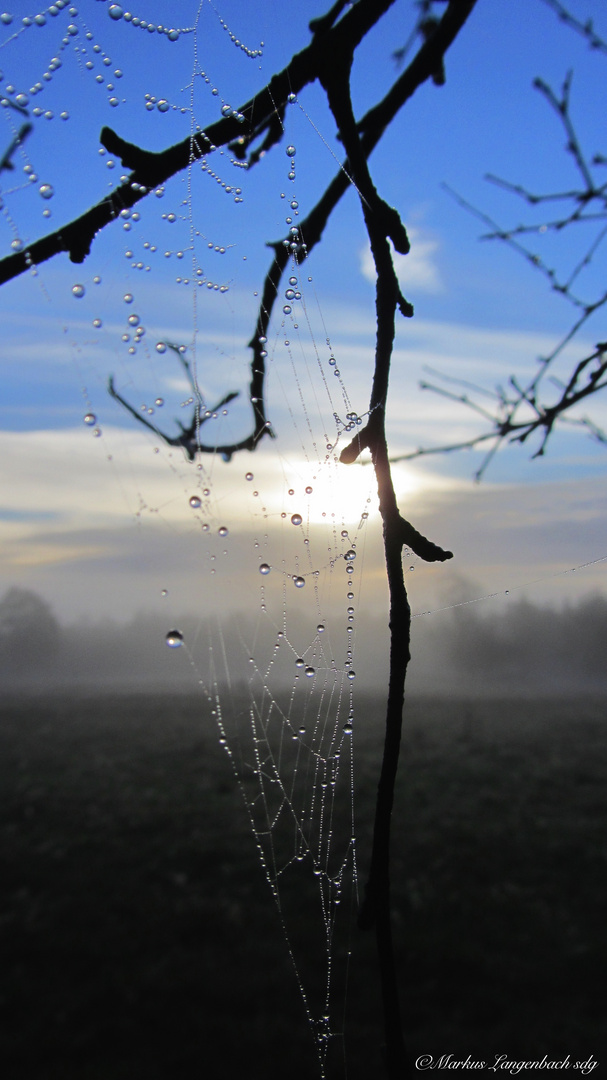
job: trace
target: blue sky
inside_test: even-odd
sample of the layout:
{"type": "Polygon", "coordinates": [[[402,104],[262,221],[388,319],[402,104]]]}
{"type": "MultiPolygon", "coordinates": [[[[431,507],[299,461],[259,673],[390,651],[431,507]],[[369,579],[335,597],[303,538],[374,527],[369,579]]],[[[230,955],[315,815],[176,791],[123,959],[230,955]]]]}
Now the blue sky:
{"type": "MultiPolygon", "coordinates": [[[[200,575],[216,609],[260,604],[257,565],[266,550],[278,612],[284,588],[300,570],[317,610],[330,610],[331,575],[342,569],[344,521],[366,563],[358,587],[370,609],[381,608],[385,595],[373,483],[369,468],[355,466],[347,478],[326,446],[336,438],[332,413],[367,409],[375,323],[373,277],[356,194],[347,193],[310,261],[295,270],[302,296],[300,315],[274,318],[269,346],[268,410],[278,437],[227,465],[209,456],[194,466],[134,422],[106,393],[110,373],[127,399],[174,434],[176,418],[189,418],[187,386],[171,355],[157,353],[156,342],[185,343],[207,402],[247,386],[250,336],[269,253],[266,242],[284,236],[292,200],[302,216],[312,207],[338,166],[340,146],[320,89],[314,85],[289,107],[284,141],[249,173],[231,163],[229,151],[209,157],[210,176],[197,166],[136,206],[140,218],[117,222],[96,239],[90,258],[79,268],[60,257],[1,289],[3,394],[0,409],[2,468],[0,593],[15,583],[42,593],[64,619],[127,618],[136,611],[157,609],[170,617],[195,606],[200,575]],[[191,285],[198,266],[217,289],[191,285]],[[296,146],[295,180],[289,180],[288,142],[296,146]],[[135,314],[146,331],[137,344],[129,318],[135,314]],[[327,367],[331,349],[339,360],[340,380],[327,367]],[[188,499],[199,491],[203,506],[193,513],[188,499]],[[326,571],[330,581],[320,598],[317,585],[326,571]],[[303,513],[299,530],[289,522],[294,511],[303,513]],[[218,584],[218,564],[229,567],[218,584]],[[217,536],[225,523],[230,542],[217,536]]],[[[423,86],[371,157],[373,175],[381,195],[401,211],[414,248],[399,270],[417,316],[398,327],[388,424],[394,453],[471,436],[479,428],[462,408],[417,388],[426,366],[491,387],[514,372],[524,378],[571,324],[572,311],[521,258],[504,246],[478,241],[482,227],[443,190],[443,181],[505,226],[531,219],[521,202],[483,180],[487,171],[538,190],[569,187],[576,180],[556,118],[531,84],[537,74],[558,87],[569,68],[574,68],[572,107],[581,140],[591,152],[601,149],[606,59],[564,26],[541,0],[481,0],[448,57],[446,87],[423,86]]],[[[105,123],[149,149],[160,149],[220,117],[222,104],[240,105],[309,40],[307,24],[323,5],[235,2],[180,3],[177,41],[111,17],[105,0],[45,10],[45,25],[24,27],[21,3],[0,26],[0,67],[8,99],[26,92],[33,129],[13,172],[3,172],[2,250],[19,237],[24,243],[66,223],[118,183],[122,168],[99,151],[99,131],[105,123]],[[263,56],[250,58],[230,40],[230,31],[253,51],[263,44],[263,56]],[[40,196],[43,183],[54,188],[50,200],[40,196]]],[[[528,598],[563,603],[605,587],[606,532],[605,449],[578,434],[555,434],[544,460],[532,462],[527,447],[502,451],[479,488],[471,480],[479,459],[474,453],[426,458],[395,470],[403,513],[457,556],[447,569],[417,565],[409,577],[415,610],[525,585],[528,598]],[[575,575],[563,572],[593,562],[575,575]]],[[[405,40],[414,15],[411,3],[400,0],[365,43],[353,74],[358,114],[380,97],[395,75],[391,52],[405,40]]],[[[247,410],[239,403],[213,423],[223,439],[247,428],[247,410]]],[[[579,357],[607,332],[601,314],[562,362],[579,357]]],[[[176,5],[146,0],[137,17],[164,24],[176,5]]],[[[570,266],[582,240],[562,235],[555,257],[570,266]]],[[[604,280],[605,256],[599,251],[587,275],[590,295],[604,280]]],[[[602,29],[597,5],[580,1],[570,8],[602,29]]],[[[18,114],[4,107],[3,146],[9,145],[18,114]]],[[[607,422],[605,400],[589,409],[597,423],[607,422]]]]}

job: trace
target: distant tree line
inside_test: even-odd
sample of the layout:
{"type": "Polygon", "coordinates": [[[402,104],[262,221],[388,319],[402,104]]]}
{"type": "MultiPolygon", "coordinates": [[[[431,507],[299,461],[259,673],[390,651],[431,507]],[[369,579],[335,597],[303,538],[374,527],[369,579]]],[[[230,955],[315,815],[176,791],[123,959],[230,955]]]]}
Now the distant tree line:
{"type": "MultiPolygon", "coordinates": [[[[455,606],[452,610],[414,620],[413,649],[417,661],[411,688],[415,692],[500,693],[605,690],[607,680],[603,646],[607,638],[607,598],[599,595],[582,599],[560,610],[513,598],[497,609],[494,603],[455,606]],[[437,665],[442,679],[437,683],[437,665]]],[[[190,684],[168,655],[164,643],[164,621],[154,614],[138,614],[125,625],[109,620],[89,624],[61,625],[48,602],[31,590],[12,587],[0,600],[0,675],[4,683],[35,686],[48,681],[58,686],[71,684],[142,689],[164,683],[187,690],[190,684]]],[[[361,672],[370,691],[385,677],[381,667],[383,619],[369,619],[369,673],[361,672]]],[[[223,631],[227,645],[237,653],[244,617],[240,615],[226,620],[223,631]]],[[[199,619],[185,614],[180,622],[189,640],[195,640],[199,619]]]]}

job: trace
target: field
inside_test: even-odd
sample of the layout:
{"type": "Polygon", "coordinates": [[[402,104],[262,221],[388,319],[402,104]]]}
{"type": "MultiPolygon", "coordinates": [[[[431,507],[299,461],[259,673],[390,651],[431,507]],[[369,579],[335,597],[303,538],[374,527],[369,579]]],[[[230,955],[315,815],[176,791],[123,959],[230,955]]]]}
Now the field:
{"type": "MultiPolygon", "coordinates": [[[[241,798],[201,703],[184,696],[80,694],[5,699],[0,718],[2,1013],[2,1075],[8,1080],[175,1080],[188,1077],[317,1080],[311,1040],[277,917],[258,860],[241,798]]],[[[607,789],[607,722],[604,699],[451,702],[419,698],[409,705],[394,826],[393,886],[396,936],[408,1043],[412,1054],[449,1054],[490,1062],[505,1052],[512,1059],[554,1058],[599,1059],[594,1076],[607,1075],[607,1053],[602,996],[607,968],[605,916],[607,789]]],[[[345,1029],[348,1080],[381,1077],[381,1032],[372,937],[354,930],[352,968],[345,1029]]],[[[378,703],[361,700],[356,741],[356,800],[362,877],[368,856],[380,739],[378,703]]],[[[301,932],[306,935],[308,914],[302,899],[301,932]]]]}

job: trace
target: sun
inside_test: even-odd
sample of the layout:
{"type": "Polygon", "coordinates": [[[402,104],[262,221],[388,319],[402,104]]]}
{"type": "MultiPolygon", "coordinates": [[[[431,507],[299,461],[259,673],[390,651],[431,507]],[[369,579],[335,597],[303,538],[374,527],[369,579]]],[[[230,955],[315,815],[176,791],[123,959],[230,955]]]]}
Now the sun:
{"type": "MultiPolygon", "coordinates": [[[[325,461],[316,463],[304,462],[296,469],[288,469],[286,476],[286,484],[282,512],[289,516],[300,515],[304,523],[355,526],[360,522],[375,518],[379,514],[378,505],[377,484],[372,464],[356,464],[344,465],[336,458],[329,458],[325,461]]],[[[394,469],[394,479],[397,496],[413,494],[421,485],[414,471],[400,465],[394,469]]]]}

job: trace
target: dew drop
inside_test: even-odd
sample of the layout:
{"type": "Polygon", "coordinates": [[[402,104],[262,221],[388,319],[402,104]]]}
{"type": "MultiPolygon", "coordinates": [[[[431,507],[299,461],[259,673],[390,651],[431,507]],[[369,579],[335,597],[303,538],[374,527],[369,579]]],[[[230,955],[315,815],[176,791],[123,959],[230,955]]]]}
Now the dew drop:
{"type": "Polygon", "coordinates": [[[93,327],[98,329],[102,327],[102,320],[98,318],[97,318],[93,320],[93,327]]]}
{"type": "Polygon", "coordinates": [[[16,95],[15,100],[16,104],[24,108],[26,107],[29,102],[29,96],[24,93],[20,93],[16,95]]]}
{"type": "Polygon", "coordinates": [[[324,632],[325,628],[324,624],[320,623],[319,623],[316,628],[318,633],[320,633],[324,632]]]}
{"type": "Polygon", "coordinates": [[[356,559],[356,553],[352,548],[345,553],[344,558],[347,561],[352,561],[356,559]]]}
{"type": "Polygon", "coordinates": [[[181,646],[183,642],[183,636],[181,632],[177,629],[173,629],[168,632],[166,636],[166,644],[171,648],[177,648],[181,646]]]}
{"type": "Polygon", "coordinates": [[[170,108],[168,101],[165,99],[160,99],[157,104],[157,109],[162,113],[166,113],[170,108]]]}
{"type": "Polygon", "coordinates": [[[305,580],[304,578],[300,576],[296,576],[293,580],[296,588],[303,588],[305,585],[305,580]]]}
{"type": "Polygon", "coordinates": [[[164,399],[160,397],[157,397],[155,401],[155,405],[158,407],[162,407],[164,404],[164,399]]]}
{"type": "Polygon", "coordinates": [[[295,661],[295,666],[298,668],[303,668],[305,663],[303,659],[298,657],[295,661]]]}
{"type": "Polygon", "coordinates": [[[355,677],[355,673],[353,670],[349,670],[347,673],[347,675],[348,679],[353,680],[355,677]]]}
{"type": "Polygon", "coordinates": [[[200,508],[202,501],[199,496],[194,495],[189,498],[189,504],[192,509],[196,509],[200,508]]]}
{"type": "Polygon", "coordinates": [[[296,513],[291,516],[291,523],[296,526],[298,526],[302,524],[302,518],[300,514],[296,513]]]}
{"type": "Polygon", "coordinates": [[[286,147],[286,152],[287,156],[291,157],[295,156],[296,152],[296,147],[291,144],[286,147]]]}
{"type": "Polygon", "coordinates": [[[313,489],[312,486],[307,486],[305,489],[306,494],[310,495],[311,494],[313,493],[313,489]]]}
{"type": "Polygon", "coordinates": [[[167,348],[166,344],[163,342],[158,342],[156,345],[156,351],[161,354],[165,353],[167,348]]]}
{"type": "Polygon", "coordinates": [[[305,669],[305,675],[310,678],[311,678],[315,675],[315,671],[314,667],[308,665],[305,669]]]}
{"type": "Polygon", "coordinates": [[[131,314],[128,318],[128,323],[133,327],[138,326],[140,321],[140,317],[135,314],[131,314]]]}
{"type": "Polygon", "coordinates": [[[123,299],[125,303],[130,304],[133,302],[134,297],[132,293],[128,292],[124,294],[123,299]]]}
{"type": "Polygon", "coordinates": [[[78,283],[73,285],[72,290],[72,294],[77,298],[82,298],[85,294],[85,289],[84,285],[78,283]]]}
{"type": "Polygon", "coordinates": [[[218,530],[218,534],[220,537],[224,537],[228,535],[229,531],[227,527],[225,526],[221,526],[218,530]]]}
{"type": "Polygon", "coordinates": [[[259,571],[261,575],[266,576],[270,573],[271,567],[266,563],[262,563],[259,567],[259,571]]]}
{"type": "Polygon", "coordinates": [[[97,419],[95,414],[91,412],[84,415],[83,421],[86,425],[91,426],[95,424],[97,419]]]}

